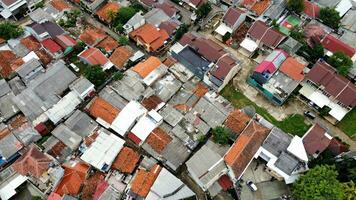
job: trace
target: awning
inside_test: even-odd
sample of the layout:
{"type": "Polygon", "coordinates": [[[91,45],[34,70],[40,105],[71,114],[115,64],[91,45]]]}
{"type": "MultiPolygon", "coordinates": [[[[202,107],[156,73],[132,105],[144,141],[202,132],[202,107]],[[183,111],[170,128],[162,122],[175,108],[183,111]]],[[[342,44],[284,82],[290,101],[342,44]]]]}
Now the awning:
{"type": "Polygon", "coordinates": [[[343,118],[348,112],[348,110],[335,103],[334,104],[333,102],[328,105],[329,108],[330,106],[331,110],[329,113],[330,115],[339,121],[341,121],[343,118]]]}
{"type": "Polygon", "coordinates": [[[225,24],[226,23],[221,23],[217,29],[216,28],[215,32],[222,36],[224,36],[227,32],[232,33],[232,29],[225,24]]]}
{"type": "Polygon", "coordinates": [[[240,44],[240,46],[249,51],[250,52],[254,52],[258,47],[257,43],[252,40],[249,38],[245,38],[240,44]]]}
{"type": "Polygon", "coordinates": [[[319,91],[316,91],[308,98],[319,107],[321,108],[330,103],[330,99],[325,95],[323,94],[319,91]]]}
{"type": "Polygon", "coordinates": [[[306,98],[310,98],[310,97],[316,89],[314,88],[308,84],[304,84],[303,86],[299,91],[299,93],[306,97],[306,98]]]}

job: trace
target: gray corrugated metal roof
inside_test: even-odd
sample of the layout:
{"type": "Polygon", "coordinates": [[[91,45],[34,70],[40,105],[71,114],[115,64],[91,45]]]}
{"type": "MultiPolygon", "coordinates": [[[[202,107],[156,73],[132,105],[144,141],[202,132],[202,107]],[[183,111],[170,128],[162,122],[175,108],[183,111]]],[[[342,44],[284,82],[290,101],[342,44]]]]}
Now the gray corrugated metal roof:
{"type": "Polygon", "coordinates": [[[170,105],[168,103],[164,108],[159,111],[159,112],[165,121],[170,125],[174,127],[175,126],[183,119],[183,115],[170,105]]]}
{"type": "Polygon", "coordinates": [[[73,150],[77,149],[82,139],[82,137],[78,135],[74,132],[69,129],[68,127],[63,124],[61,124],[55,128],[52,132],[52,136],[53,135],[60,140],[67,146],[73,150]]]}
{"type": "Polygon", "coordinates": [[[94,120],[91,118],[85,113],[79,110],[76,110],[64,123],[67,127],[77,134],[82,137],[85,137],[93,133],[93,130],[98,127],[98,125],[95,120],[94,120]]]}
{"type": "Polygon", "coordinates": [[[295,157],[285,152],[282,152],[282,153],[274,165],[284,172],[289,175],[291,175],[293,171],[297,168],[299,164],[299,160],[295,157]]]}
{"type": "Polygon", "coordinates": [[[277,157],[280,156],[281,153],[287,150],[288,147],[291,142],[292,138],[292,136],[288,135],[278,128],[274,127],[271,131],[271,132],[262,145],[262,147],[277,157]]]}
{"type": "Polygon", "coordinates": [[[0,97],[3,96],[8,93],[11,92],[11,89],[9,85],[6,81],[5,79],[1,79],[0,82],[0,97]]]}
{"type": "Polygon", "coordinates": [[[13,101],[12,99],[14,98],[14,94],[12,92],[5,95],[0,98],[0,120],[1,122],[1,118],[5,120],[6,120],[17,114],[20,110],[19,109],[13,101]]]}
{"type": "Polygon", "coordinates": [[[127,100],[126,100],[122,97],[110,87],[108,86],[106,87],[100,91],[99,96],[112,105],[117,108],[121,110],[125,107],[128,102],[127,100]]]}
{"type": "Polygon", "coordinates": [[[154,8],[148,12],[144,15],[144,17],[148,23],[149,23],[157,27],[163,22],[166,21],[170,20],[170,18],[163,10],[156,8],[154,8]]]}
{"type": "Polygon", "coordinates": [[[0,155],[6,159],[8,159],[9,158],[20,150],[22,146],[21,142],[11,133],[10,134],[0,140],[0,155]]]}

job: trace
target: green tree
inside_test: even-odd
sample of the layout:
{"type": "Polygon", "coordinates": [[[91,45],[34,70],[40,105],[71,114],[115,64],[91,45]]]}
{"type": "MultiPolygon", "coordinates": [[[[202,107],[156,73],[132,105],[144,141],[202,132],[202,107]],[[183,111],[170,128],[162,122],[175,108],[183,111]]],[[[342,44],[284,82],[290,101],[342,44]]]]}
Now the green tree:
{"type": "Polygon", "coordinates": [[[334,166],[325,165],[321,165],[311,169],[304,175],[299,178],[292,186],[292,192],[293,196],[297,199],[304,200],[334,200],[343,200],[343,191],[342,184],[336,179],[338,174],[334,166]]]}
{"type": "Polygon", "coordinates": [[[125,36],[120,36],[118,41],[120,45],[128,45],[129,43],[129,39],[125,36]]]}
{"type": "Polygon", "coordinates": [[[216,143],[221,144],[223,145],[228,144],[229,140],[231,134],[229,130],[221,126],[219,126],[215,127],[212,131],[213,137],[213,139],[216,143]]]}
{"type": "Polygon", "coordinates": [[[343,183],[344,196],[346,197],[343,197],[347,200],[352,200],[356,199],[356,189],[355,184],[352,180],[349,182],[343,183]]]}
{"type": "Polygon", "coordinates": [[[44,3],[46,2],[42,1],[38,2],[40,3],[35,4],[35,9],[39,8],[43,8],[44,7],[44,3]]]}
{"type": "Polygon", "coordinates": [[[344,76],[348,74],[349,69],[351,68],[353,63],[351,59],[346,55],[342,52],[335,52],[332,56],[328,58],[327,62],[338,70],[339,74],[344,75],[344,76]]]}
{"type": "Polygon", "coordinates": [[[185,33],[188,32],[188,25],[187,25],[183,23],[184,24],[181,24],[179,28],[177,30],[174,37],[175,41],[176,41],[180,40],[185,33]]]}
{"type": "Polygon", "coordinates": [[[126,22],[130,19],[136,14],[137,10],[134,8],[130,6],[126,7],[121,7],[115,16],[115,18],[113,20],[113,24],[115,27],[119,24],[126,24],[126,22]]]}
{"type": "Polygon", "coordinates": [[[297,26],[295,27],[293,27],[290,32],[290,37],[291,37],[299,42],[303,43],[306,41],[304,40],[305,36],[303,30],[303,29],[297,26]]]}
{"type": "Polygon", "coordinates": [[[227,32],[226,33],[223,37],[222,35],[222,40],[224,43],[231,38],[231,33],[227,32]]]}
{"type": "Polygon", "coordinates": [[[124,74],[122,72],[118,71],[113,74],[113,79],[116,81],[121,80],[124,76],[124,74]]]}
{"type": "Polygon", "coordinates": [[[88,65],[85,69],[84,72],[84,76],[97,87],[100,86],[106,81],[107,75],[103,70],[101,66],[99,65],[91,65],[93,66],[88,65]]]}
{"type": "Polygon", "coordinates": [[[24,32],[23,28],[14,23],[13,23],[6,21],[4,22],[0,22],[0,38],[2,38],[6,40],[8,40],[12,38],[16,38],[22,35],[24,32]]]}
{"type": "Polygon", "coordinates": [[[276,19],[273,19],[271,23],[271,26],[276,29],[279,27],[279,26],[276,19]]]}
{"type": "Polygon", "coordinates": [[[44,199],[39,196],[33,196],[32,195],[31,200],[41,200],[44,199]]]}
{"type": "Polygon", "coordinates": [[[300,50],[305,52],[306,53],[308,57],[308,61],[313,62],[315,62],[320,58],[324,56],[324,49],[322,45],[320,44],[316,44],[313,48],[308,46],[305,42],[300,50]]]}
{"type": "Polygon", "coordinates": [[[211,12],[212,8],[210,2],[206,2],[200,6],[195,12],[197,16],[197,19],[200,19],[205,17],[211,12]]]}
{"type": "Polygon", "coordinates": [[[333,8],[326,7],[321,9],[320,10],[319,18],[321,19],[323,23],[334,29],[337,29],[339,27],[341,18],[339,15],[338,11],[337,11],[333,8]]]}
{"type": "Polygon", "coordinates": [[[304,0],[288,0],[287,7],[289,10],[294,11],[294,12],[299,14],[300,13],[303,11],[304,11],[305,4],[304,6],[304,0]]]}

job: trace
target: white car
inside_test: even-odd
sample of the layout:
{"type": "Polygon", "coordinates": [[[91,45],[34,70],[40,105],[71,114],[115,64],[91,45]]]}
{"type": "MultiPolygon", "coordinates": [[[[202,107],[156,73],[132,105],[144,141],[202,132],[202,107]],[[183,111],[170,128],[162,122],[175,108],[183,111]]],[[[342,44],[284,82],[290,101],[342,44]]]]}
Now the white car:
{"type": "Polygon", "coordinates": [[[79,68],[73,63],[70,64],[70,65],[75,72],[79,72],[79,68]]]}
{"type": "Polygon", "coordinates": [[[257,186],[251,181],[247,181],[246,185],[250,188],[250,190],[254,192],[257,191],[257,186]]]}

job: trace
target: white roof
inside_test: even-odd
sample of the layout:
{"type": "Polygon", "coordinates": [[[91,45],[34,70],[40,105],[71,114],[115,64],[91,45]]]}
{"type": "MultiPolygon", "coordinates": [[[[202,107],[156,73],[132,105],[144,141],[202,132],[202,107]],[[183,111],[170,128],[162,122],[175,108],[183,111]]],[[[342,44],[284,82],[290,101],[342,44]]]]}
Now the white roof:
{"type": "Polygon", "coordinates": [[[250,52],[254,52],[258,47],[257,43],[250,39],[251,38],[246,37],[240,44],[240,46],[249,51],[250,52]]]}
{"type": "Polygon", "coordinates": [[[27,177],[19,174],[17,174],[15,178],[14,178],[8,182],[7,183],[5,186],[0,189],[0,196],[2,200],[7,200],[9,199],[16,194],[16,190],[14,190],[27,180],[27,177]]]}
{"type": "Polygon", "coordinates": [[[146,139],[153,130],[159,126],[163,119],[164,118],[155,111],[156,110],[151,110],[149,113],[144,116],[142,116],[135,126],[133,128],[131,131],[134,135],[135,134],[142,142],[146,140],[146,139]]]}
{"type": "Polygon", "coordinates": [[[111,125],[111,128],[117,133],[123,136],[138,118],[148,111],[139,103],[135,101],[130,101],[122,110],[119,114],[114,120],[111,125]]]}
{"type": "Polygon", "coordinates": [[[72,113],[81,102],[81,101],[77,94],[73,91],[71,91],[66,95],[56,104],[50,109],[45,112],[45,113],[48,117],[54,124],[58,123],[61,119],[67,116],[72,113]]]}
{"type": "Polygon", "coordinates": [[[313,94],[316,89],[311,86],[308,84],[304,84],[303,86],[299,91],[299,93],[308,98],[309,99],[312,94],[313,94]]]}
{"type": "Polygon", "coordinates": [[[329,104],[330,103],[330,99],[325,95],[323,94],[319,91],[315,91],[310,95],[309,99],[319,107],[322,108],[324,106],[329,104]]]}
{"type": "Polygon", "coordinates": [[[232,29],[225,24],[226,23],[221,23],[215,31],[217,33],[222,36],[224,36],[227,32],[232,33],[232,29]]]}
{"type": "Polygon", "coordinates": [[[141,51],[139,50],[135,52],[133,56],[129,58],[129,60],[134,62],[135,61],[143,57],[144,57],[144,53],[141,51]]]}
{"type": "Polygon", "coordinates": [[[304,146],[302,139],[298,136],[294,136],[290,144],[287,149],[288,153],[289,152],[301,160],[308,162],[308,157],[305,149],[304,146]]]}
{"type": "Polygon", "coordinates": [[[160,173],[151,188],[149,193],[145,199],[148,200],[159,200],[157,199],[164,200],[170,200],[185,199],[187,198],[195,195],[195,193],[186,186],[181,180],[176,177],[166,169],[164,168],[163,167],[160,173]]]}
{"type": "Polygon", "coordinates": [[[10,10],[8,9],[3,9],[0,13],[0,14],[3,18],[8,19],[11,15],[12,17],[12,14],[10,10]]]}
{"type": "Polygon", "coordinates": [[[110,61],[109,60],[106,64],[105,62],[105,66],[104,64],[103,69],[104,71],[109,69],[113,67],[115,65],[110,61]]]}
{"type": "Polygon", "coordinates": [[[105,129],[101,129],[100,128],[98,137],[96,139],[91,145],[84,153],[81,157],[82,160],[88,163],[98,169],[102,171],[106,171],[111,167],[112,163],[122,148],[125,142],[125,141],[112,133],[107,133],[106,134],[105,129]]]}
{"type": "Polygon", "coordinates": [[[25,63],[29,61],[34,58],[34,59],[39,60],[40,60],[36,53],[33,51],[31,51],[31,52],[27,54],[27,55],[22,58],[22,59],[25,63]]]}
{"type": "Polygon", "coordinates": [[[343,118],[348,112],[348,110],[335,103],[332,102],[327,106],[331,108],[331,111],[329,113],[330,115],[339,121],[341,121],[343,118]]]}
{"type": "Polygon", "coordinates": [[[164,64],[161,64],[161,65],[148,74],[143,80],[144,83],[148,86],[149,86],[154,83],[154,82],[162,77],[167,73],[168,69],[164,64]]]}
{"type": "Polygon", "coordinates": [[[341,0],[337,6],[336,6],[335,10],[339,12],[339,16],[342,17],[346,14],[346,12],[350,10],[352,8],[352,4],[350,0],[341,0]]]}

